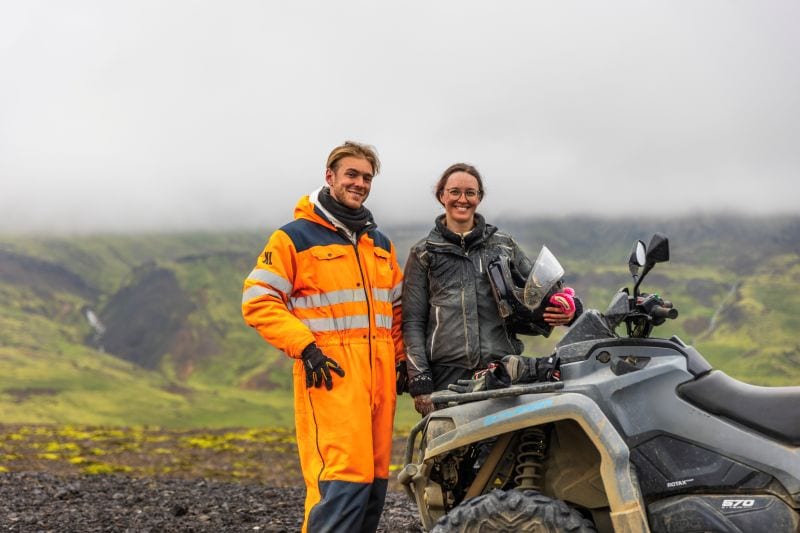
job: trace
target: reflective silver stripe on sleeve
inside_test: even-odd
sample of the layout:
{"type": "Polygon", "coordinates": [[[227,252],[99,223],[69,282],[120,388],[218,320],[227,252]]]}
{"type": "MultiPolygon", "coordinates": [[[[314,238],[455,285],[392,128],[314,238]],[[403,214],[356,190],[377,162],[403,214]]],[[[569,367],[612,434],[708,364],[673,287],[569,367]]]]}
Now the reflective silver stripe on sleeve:
{"type": "Polygon", "coordinates": [[[250,287],[243,292],[242,300],[242,304],[244,304],[251,300],[267,295],[270,295],[282,300],[282,296],[280,293],[259,285],[255,285],[250,287]]]}
{"type": "Polygon", "coordinates": [[[435,325],[431,336],[430,345],[430,354],[434,354],[435,339],[440,325],[440,321],[439,312],[440,306],[434,306],[435,314],[434,312],[435,320],[435,325]]]}
{"type": "Polygon", "coordinates": [[[401,281],[391,289],[391,293],[392,301],[393,306],[400,305],[401,301],[403,285],[403,282],[401,281]]]}
{"type": "Polygon", "coordinates": [[[302,319],[302,321],[312,332],[335,331],[345,331],[349,329],[369,328],[369,319],[368,315],[356,315],[350,316],[329,318],[309,319],[302,319]]]}
{"type": "Polygon", "coordinates": [[[400,302],[402,294],[402,282],[400,282],[391,289],[373,289],[373,296],[375,300],[390,303],[397,306],[400,302]]]}
{"type": "Polygon", "coordinates": [[[359,289],[345,289],[341,290],[327,292],[300,297],[293,297],[290,300],[294,308],[305,308],[324,307],[337,304],[346,303],[362,302],[366,301],[366,296],[363,290],[359,289]]]}
{"type": "Polygon", "coordinates": [[[373,298],[377,301],[387,302],[391,302],[390,297],[390,291],[387,289],[382,289],[375,288],[371,290],[373,293],[373,298]]]}
{"type": "Polygon", "coordinates": [[[377,327],[383,327],[381,328],[391,329],[393,320],[393,317],[389,315],[377,314],[375,318],[377,327]]]}
{"type": "Polygon", "coordinates": [[[291,294],[292,290],[292,283],[287,279],[267,270],[256,268],[251,271],[252,272],[248,275],[248,279],[265,283],[270,285],[276,289],[282,292],[286,295],[291,294]]]}

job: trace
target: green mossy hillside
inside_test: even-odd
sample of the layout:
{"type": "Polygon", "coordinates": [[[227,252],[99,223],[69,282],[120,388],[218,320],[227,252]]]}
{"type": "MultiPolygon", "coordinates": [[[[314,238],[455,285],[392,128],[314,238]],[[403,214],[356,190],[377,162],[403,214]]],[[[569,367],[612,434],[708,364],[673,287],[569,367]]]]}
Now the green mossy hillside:
{"type": "MultiPolygon", "coordinates": [[[[242,281],[252,268],[269,232],[54,237],[0,236],[0,419],[6,423],[63,423],[101,425],[149,425],[165,427],[229,427],[290,426],[292,422],[291,361],[244,324],[240,313],[242,281]]],[[[587,307],[604,310],[615,290],[631,283],[626,261],[634,239],[647,239],[656,229],[670,235],[671,262],[658,265],[643,283],[642,290],[659,293],[680,309],[680,317],[656,330],[657,337],[676,335],[696,347],[714,366],[739,379],[758,385],[800,385],[800,219],[707,218],[695,222],[671,221],[636,224],[620,220],[500,221],[499,226],[513,235],[533,259],[542,244],[547,244],[565,266],[567,283],[576,289],[587,307]]],[[[394,240],[402,263],[411,244],[426,234],[428,227],[420,225],[382,229],[394,240]]],[[[548,339],[526,338],[527,355],[548,355],[559,337],[558,332],[548,339]]],[[[407,428],[418,420],[406,395],[398,407],[398,425],[407,428]]]]}

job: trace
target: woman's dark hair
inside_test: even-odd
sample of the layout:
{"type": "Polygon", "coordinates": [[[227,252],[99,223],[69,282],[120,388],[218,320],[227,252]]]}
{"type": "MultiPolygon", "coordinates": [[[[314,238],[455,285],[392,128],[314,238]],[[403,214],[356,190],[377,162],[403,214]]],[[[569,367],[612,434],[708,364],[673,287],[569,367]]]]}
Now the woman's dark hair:
{"type": "Polygon", "coordinates": [[[464,172],[476,178],[478,185],[478,195],[480,200],[482,200],[484,195],[484,189],[481,175],[475,167],[466,163],[455,163],[446,169],[441,176],[435,186],[435,196],[437,200],[444,205],[440,199],[448,179],[454,172],[464,172]]]}

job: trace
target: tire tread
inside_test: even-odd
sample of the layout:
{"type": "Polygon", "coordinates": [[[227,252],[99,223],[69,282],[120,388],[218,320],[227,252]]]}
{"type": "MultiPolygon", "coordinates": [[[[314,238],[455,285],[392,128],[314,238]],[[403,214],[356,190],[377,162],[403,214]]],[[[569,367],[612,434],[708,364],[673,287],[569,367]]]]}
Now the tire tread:
{"type": "Polygon", "coordinates": [[[591,521],[587,520],[576,510],[569,507],[562,501],[553,499],[534,491],[505,491],[495,490],[462,503],[439,520],[432,529],[432,533],[471,533],[531,531],[553,533],[595,533],[596,531],[591,521]]]}

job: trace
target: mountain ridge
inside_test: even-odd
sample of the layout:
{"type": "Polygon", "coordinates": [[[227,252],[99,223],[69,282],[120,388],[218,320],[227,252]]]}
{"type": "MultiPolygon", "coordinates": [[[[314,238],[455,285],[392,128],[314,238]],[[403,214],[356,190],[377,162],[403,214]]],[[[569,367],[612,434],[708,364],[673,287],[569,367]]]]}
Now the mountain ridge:
{"type": "MultiPolygon", "coordinates": [[[[166,425],[253,425],[271,418],[288,423],[291,418],[291,360],[267,344],[244,324],[240,312],[241,287],[269,233],[242,232],[60,237],[0,236],[0,407],[4,418],[26,423],[55,419],[44,411],[51,405],[59,418],[80,423],[88,421],[146,421],[166,425]],[[99,389],[106,390],[102,410],[90,405],[99,389]],[[90,309],[105,329],[102,335],[86,318],[90,309]],[[89,380],[76,370],[85,367],[99,373],[89,380]],[[140,390],[134,405],[125,387],[140,390]],[[54,368],[69,376],[61,380],[54,368]],[[137,403],[141,413],[130,412],[137,403]]],[[[658,229],[671,237],[672,260],[650,274],[644,285],[667,295],[680,308],[681,316],[655,334],[667,337],[673,333],[697,345],[712,364],[741,379],[761,385],[800,384],[800,346],[796,334],[800,312],[800,216],[759,220],[719,217],[696,221],[670,220],[640,222],[589,218],[500,220],[497,226],[513,235],[533,259],[541,245],[546,243],[567,268],[566,280],[577,289],[587,305],[602,310],[613,292],[630,281],[626,264],[632,243],[658,229]]],[[[428,225],[414,224],[381,228],[395,243],[402,262],[412,244],[428,233],[428,225]]],[[[549,353],[557,338],[525,338],[528,355],[549,353]]],[[[415,418],[402,400],[400,418],[410,424],[415,418]]]]}

